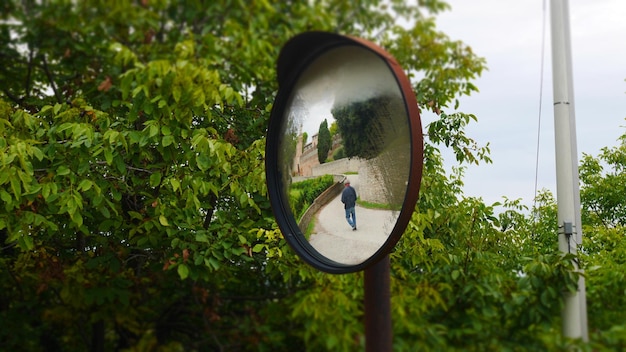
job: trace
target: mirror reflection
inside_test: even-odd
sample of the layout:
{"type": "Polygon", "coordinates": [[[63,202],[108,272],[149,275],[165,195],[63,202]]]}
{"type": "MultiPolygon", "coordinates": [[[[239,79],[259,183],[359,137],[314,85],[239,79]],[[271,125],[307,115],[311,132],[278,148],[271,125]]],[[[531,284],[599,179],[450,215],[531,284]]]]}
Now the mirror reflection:
{"type": "Polygon", "coordinates": [[[384,60],[367,49],[357,46],[344,46],[329,50],[313,61],[303,72],[298,80],[287,105],[279,148],[279,165],[283,179],[284,193],[289,201],[289,206],[304,236],[314,249],[327,258],[342,264],[360,264],[372,256],[387,240],[395,225],[405,197],[410,167],[410,143],[409,120],[402,94],[395,77],[384,60]]]}

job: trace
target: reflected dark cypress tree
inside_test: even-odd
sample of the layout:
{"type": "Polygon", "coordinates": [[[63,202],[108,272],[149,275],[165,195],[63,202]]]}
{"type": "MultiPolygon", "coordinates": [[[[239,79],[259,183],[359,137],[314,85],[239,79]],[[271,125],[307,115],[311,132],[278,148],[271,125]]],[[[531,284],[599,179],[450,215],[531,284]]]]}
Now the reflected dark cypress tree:
{"type": "Polygon", "coordinates": [[[328,156],[328,153],[331,148],[332,143],[329,129],[327,120],[325,119],[320,125],[318,136],[318,143],[317,147],[318,153],[318,159],[321,164],[325,162],[328,156]]]}
{"type": "Polygon", "coordinates": [[[358,157],[366,159],[370,159],[376,157],[385,148],[385,126],[393,126],[388,121],[392,118],[390,108],[393,98],[389,96],[378,96],[367,100],[355,102],[345,105],[335,106],[331,111],[337,122],[339,132],[342,138],[346,157],[358,157]]]}

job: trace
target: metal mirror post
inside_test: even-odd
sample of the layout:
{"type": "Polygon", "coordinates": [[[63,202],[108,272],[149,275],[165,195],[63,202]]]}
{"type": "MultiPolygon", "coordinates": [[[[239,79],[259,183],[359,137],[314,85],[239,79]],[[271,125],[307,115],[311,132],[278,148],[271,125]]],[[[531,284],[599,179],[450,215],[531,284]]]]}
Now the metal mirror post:
{"type": "Polygon", "coordinates": [[[366,270],[366,332],[370,322],[384,322],[383,326],[371,327],[379,334],[388,327],[390,344],[391,329],[389,302],[389,253],[403,233],[414,210],[418,195],[423,163],[423,139],[417,104],[408,79],[394,58],[378,46],[362,39],[323,32],[310,32],[293,37],[282,49],[278,61],[279,90],[272,109],[266,148],[266,172],[269,196],[277,222],[287,242],[304,261],[322,271],[337,274],[366,270]],[[381,292],[386,302],[374,303],[384,311],[368,318],[368,298],[379,300],[381,292]],[[342,195],[348,184],[359,200],[346,200],[342,195]],[[390,316],[381,320],[380,314],[390,316]]]}

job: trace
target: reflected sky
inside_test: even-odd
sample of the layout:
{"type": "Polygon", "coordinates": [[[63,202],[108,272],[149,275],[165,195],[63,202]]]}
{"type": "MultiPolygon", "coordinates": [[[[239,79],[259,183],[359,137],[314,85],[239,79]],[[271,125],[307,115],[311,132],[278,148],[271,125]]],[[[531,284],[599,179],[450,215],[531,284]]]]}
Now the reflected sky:
{"type": "Polygon", "coordinates": [[[316,134],[322,121],[326,118],[330,127],[334,119],[330,112],[332,107],[367,100],[380,95],[387,95],[391,92],[398,91],[397,84],[389,69],[382,61],[380,57],[369,51],[357,46],[349,46],[330,50],[325,53],[309,66],[300,78],[292,100],[300,100],[302,104],[293,104],[293,106],[302,106],[307,110],[299,112],[298,116],[293,116],[295,125],[301,127],[301,132],[305,132],[310,136],[316,134]]]}

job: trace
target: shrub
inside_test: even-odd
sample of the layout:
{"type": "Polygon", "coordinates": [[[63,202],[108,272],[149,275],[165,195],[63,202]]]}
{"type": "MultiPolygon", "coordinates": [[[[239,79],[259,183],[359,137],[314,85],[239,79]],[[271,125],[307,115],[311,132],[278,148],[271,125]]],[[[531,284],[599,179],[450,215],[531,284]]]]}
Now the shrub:
{"type": "Polygon", "coordinates": [[[293,213],[298,220],[301,217],[309,206],[314,202],[316,198],[333,185],[334,179],[332,175],[325,175],[320,177],[299,182],[293,183],[291,186],[289,193],[290,206],[293,213]]]}

